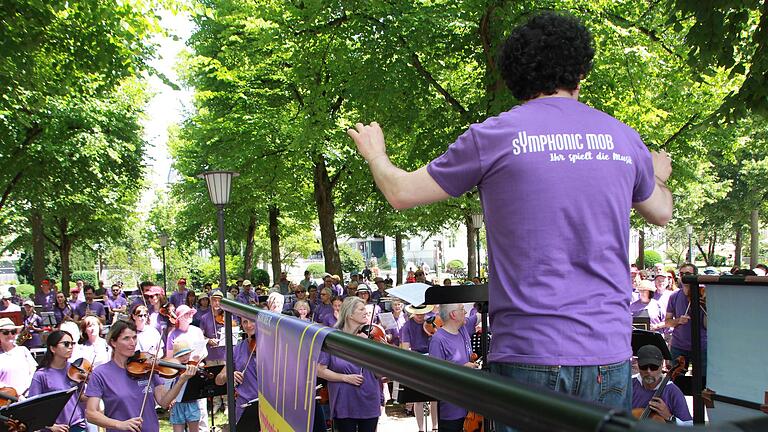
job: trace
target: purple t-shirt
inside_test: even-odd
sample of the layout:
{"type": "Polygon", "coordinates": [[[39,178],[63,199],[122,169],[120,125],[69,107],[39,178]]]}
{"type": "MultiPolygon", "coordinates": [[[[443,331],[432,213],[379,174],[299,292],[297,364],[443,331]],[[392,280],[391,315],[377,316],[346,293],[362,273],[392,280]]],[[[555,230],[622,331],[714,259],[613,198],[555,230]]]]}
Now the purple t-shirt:
{"type": "Polygon", "coordinates": [[[532,100],[471,127],[444,153],[427,166],[428,173],[449,194],[457,197],[477,186],[484,210],[490,265],[490,320],[493,337],[489,359],[495,362],[512,362],[545,365],[601,365],[627,360],[631,355],[630,279],[628,266],[629,218],[631,205],[649,198],[655,186],[652,158],[637,132],[608,115],[570,98],[551,97],[532,100]],[[587,288],[590,294],[586,297],[573,290],[574,286],[587,288]]]}
{"type": "Polygon", "coordinates": [[[94,301],[90,304],[84,302],[80,303],[75,310],[75,315],[79,316],[81,319],[87,315],[94,315],[100,317],[105,317],[105,309],[103,304],[99,302],[94,301]]]}
{"type": "Polygon", "coordinates": [[[189,289],[185,289],[181,291],[176,291],[172,293],[168,301],[177,308],[181,305],[185,304],[187,296],[189,289]]]}
{"type": "MultiPolygon", "coordinates": [[[[76,383],[71,382],[67,376],[67,371],[70,365],[68,362],[64,369],[56,369],[52,367],[38,369],[35,373],[33,377],[28,396],[33,396],[55,391],[68,389],[76,385],[76,383]]],[[[85,414],[77,399],[76,392],[75,392],[55,420],[55,424],[67,424],[85,427],[85,414]],[[70,417],[72,420],[70,424],[70,417]]]]}
{"type": "MultiPolygon", "coordinates": [[[[199,326],[206,338],[211,339],[218,339],[220,330],[223,326],[216,323],[210,308],[206,313],[202,314],[199,319],[199,326]]],[[[207,359],[215,361],[224,360],[226,357],[226,347],[214,347],[208,346],[208,355],[207,359]]]]}
{"type": "Polygon", "coordinates": [[[338,320],[333,313],[325,314],[321,323],[329,327],[335,327],[336,324],[338,320]]]}
{"type": "MultiPolygon", "coordinates": [[[[669,408],[671,413],[678,419],[682,421],[691,421],[692,419],[685,397],[681,390],[673,383],[669,382],[662,391],[661,398],[669,408]]],[[[633,392],[632,390],[632,408],[645,408],[648,404],[656,390],[647,390],[642,384],[638,375],[632,379],[633,392]]]]}
{"type": "MultiPolygon", "coordinates": [[[[470,336],[465,326],[462,326],[457,334],[451,334],[443,328],[439,328],[431,338],[429,346],[429,356],[448,361],[457,364],[462,365],[470,361],[471,349],[471,341],[470,336]]],[[[467,410],[459,406],[443,401],[439,401],[439,418],[445,420],[455,420],[466,417],[467,410]]]]}
{"type": "Polygon", "coordinates": [[[40,292],[34,295],[34,301],[36,305],[40,305],[42,307],[42,311],[46,311],[50,312],[55,302],[56,293],[52,289],[46,294],[40,292]]]}
{"type": "Polygon", "coordinates": [[[662,310],[659,304],[655,299],[651,298],[648,304],[644,303],[639,299],[630,304],[630,310],[633,317],[643,316],[647,315],[650,319],[650,325],[657,325],[664,321],[664,316],[665,314],[662,310]]]}
{"type": "Polygon", "coordinates": [[[314,322],[323,323],[326,315],[333,315],[333,308],[332,304],[318,303],[314,311],[313,318],[314,322]]]}
{"type": "Polygon", "coordinates": [[[428,353],[429,351],[430,338],[423,329],[423,324],[418,324],[412,319],[408,319],[401,329],[400,334],[401,343],[404,342],[410,344],[410,350],[421,353],[428,353]]]}
{"type": "Polygon", "coordinates": [[[235,370],[240,371],[245,370],[244,375],[243,383],[237,386],[236,413],[236,419],[239,420],[244,410],[242,405],[258,397],[257,358],[258,350],[251,355],[248,339],[239,342],[233,349],[233,355],[235,370]]]}
{"type": "Polygon", "coordinates": [[[396,318],[393,317],[395,321],[395,327],[387,330],[384,332],[391,335],[391,340],[389,343],[394,346],[399,347],[401,342],[401,331],[404,326],[408,320],[405,313],[401,312],[399,316],[396,318]]]}
{"type": "Polygon", "coordinates": [[[127,301],[124,297],[120,296],[119,296],[113,299],[108,299],[107,298],[106,303],[109,309],[119,309],[123,307],[123,306],[127,306],[127,301]]]}
{"type": "MultiPolygon", "coordinates": [[[[675,326],[672,335],[671,346],[681,350],[690,351],[692,348],[691,320],[688,323],[675,326]]],[[[670,297],[667,308],[667,313],[671,313],[673,318],[677,318],[683,315],[691,316],[692,313],[689,308],[689,300],[681,288],[670,297]]],[[[707,345],[707,332],[704,326],[703,316],[700,320],[701,349],[706,351],[707,345]]]]}
{"type": "Polygon", "coordinates": [[[251,304],[256,302],[256,296],[254,292],[252,291],[246,292],[244,291],[237,295],[236,300],[236,301],[240,302],[244,304],[251,304]]]}
{"type": "MultiPolygon", "coordinates": [[[[104,413],[107,417],[117,420],[124,421],[139,415],[144,397],[144,391],[147,387],[148,379],[132,379],[124,369],[119,367],[113,360],[94,369],[85,392],[87,397],[97,397],[102,399],[105,408],[104,413]]],[[[155,410],[154,389],[158,386],[163,385],[163,381],[156,373],[152,378],[152,383],[148,388],[149,395],[144,405],[142,429],[143,432],[159,432],[158,418],[155,410]]],[[[107,432],[120,432],[116,429],[106,429],[107,432]]]]}
{"type": "Polygon", "coordinates": [[[372,372],[344,359],[321,352],[318,364],[327,365],[329,370],[343,374],[359,374],[363,376],[363,382],[360,386],[339,382],[328,382],[329,397],[331,410],[331,418],[336,419],[350,418],[355,419],[367,419],[379,417],[381,412],[381,384],[372,372]]]}

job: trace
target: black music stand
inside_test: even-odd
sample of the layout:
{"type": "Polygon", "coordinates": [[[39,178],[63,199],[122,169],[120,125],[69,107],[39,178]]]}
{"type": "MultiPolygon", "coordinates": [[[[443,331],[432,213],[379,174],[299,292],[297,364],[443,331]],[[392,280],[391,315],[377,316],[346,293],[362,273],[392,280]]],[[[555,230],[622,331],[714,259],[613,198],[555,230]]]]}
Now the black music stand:
{"type": "MultiPolygon", "coordinates": [[[[53,425],[56,419],[71,398],[77,387],[73,387],[69,389],[51,392],[32,397],[25,400],[11,404],[0,410],[0,415],[16,420],[20,421],[27,426],[27,430],[34,431],[53,425]]],[[[9,430],[5,423],[1,421],[0,426],[0,432],[5,432],[9,430]]]]}
{"type": "Polygon", "coordinates": [[[656,346],[661,352],[664,359],[671,360],[671,354],[663,337],[660,333],[637,329],[633,329],[631,343],[633,352],[636,356],[637,351],[643,346],[648,345],[656,346]]]}
{"type": "Polygon", "coordinates": [[[227,390],[226,385],[216,385],[215,378],[221,371],[225,365],[217,365],[203,368],[206,373],[204,377],[198,374],[188,380],[181,401],[186,402],[195,401],[199,399],[207,398],[209,406],[209,413],[211,421],[211,430],[215,429],[214,418],[215,413],[214,410],[213,397],[227,395],[227,390]]]}
{"type": "Polygon", "coordinates": [[[236,425],[236,430],[242,432],[259,432],[260,428],[259,411],[258,398],[257,398],[243,404],[242,406],[244,410],[236,425]]]}

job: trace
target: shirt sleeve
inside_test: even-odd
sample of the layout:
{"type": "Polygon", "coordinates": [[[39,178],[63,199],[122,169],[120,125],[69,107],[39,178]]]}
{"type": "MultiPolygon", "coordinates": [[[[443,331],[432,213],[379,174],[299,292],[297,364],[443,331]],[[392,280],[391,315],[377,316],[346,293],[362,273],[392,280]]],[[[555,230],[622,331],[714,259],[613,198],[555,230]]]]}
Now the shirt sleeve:
{"type": "Polygon", "coordinates": [[[650,152],[644,144],[638,134],[637,138],[640,148],[636,163],[636,176],[633,191],[632,201],[635,203],[642,202],[648,199],[654,191],[656,183],[652,157],[650,152]]]}
{"type": "Polygon", "coordinates": [[[482,177],[482,170],[479,152],[475,141],[472,126],[463,134],[441,155],[428,164],[427,170],[430,175],[444,191],[452,196],[457,197],[477,186],[482,177]]]}
{"type": "Polygon", "coordinates": [[[35,372],[32,381],[28,390],[28,396],[30,397],[41,394],[46,392],[45,387],[44,381],[45,377],[42,369],[35,372]]]}
{"type": "Polygon", "coordinates": [[[330,362],[330,356],[328,353],[324,352],[321,351],[318,361],[319,364],[328,366],[330,362]]]}
{"type": "Polygon", "coordinates": [[[429,356],[435,358],[442,359],[446,359],[445,352],[446,351],[443,347],[441,342],[442,338],[437,337],[433,336],[430,341],[429,346],[429,356]]]}
{"type": "Polygon", "coordinates": [[[86,387],[85,394],[88,397],[94,397],[103,398],[104,382],[100,374],[94,372],[91,376],[88,383],[86,387]]]}

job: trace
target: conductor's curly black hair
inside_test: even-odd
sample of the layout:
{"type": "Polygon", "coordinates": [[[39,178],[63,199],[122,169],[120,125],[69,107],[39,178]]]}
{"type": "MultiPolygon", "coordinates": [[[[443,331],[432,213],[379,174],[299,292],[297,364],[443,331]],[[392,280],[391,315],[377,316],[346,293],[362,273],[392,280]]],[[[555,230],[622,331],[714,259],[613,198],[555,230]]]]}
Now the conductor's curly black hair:
{"type": "Polygon", "coordinates": [[[502,77],[515,98],[522,101],[530,100],[542,94],[547,95],[555,93],[558,89],[575,90],[580,80],[584,78],[591,69],[594,53],[592,34],[578,19],[572,16],[553,12],[543,12],[532,17],[523,25],[515,28],[501,48],[498,63],[502,77]]]}

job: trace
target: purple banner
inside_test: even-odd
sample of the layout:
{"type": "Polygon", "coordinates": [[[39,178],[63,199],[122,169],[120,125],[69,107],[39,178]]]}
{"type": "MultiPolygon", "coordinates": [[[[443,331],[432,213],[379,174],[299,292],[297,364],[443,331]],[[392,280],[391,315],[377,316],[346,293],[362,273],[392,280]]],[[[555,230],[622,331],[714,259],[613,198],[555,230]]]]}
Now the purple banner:
{"type": "Polygon", "coordinates": [[[259,392],[259,414],[262,430],[268,432],[274,431],[285,432],[311,432],[315,413],[316,380],[317,364],[323,341],[327,333],[335,330],[317,323],[306,322],[290,316],[261,311],[257,317],[257,343],[259,355],[257,357],[259,392]]]}

